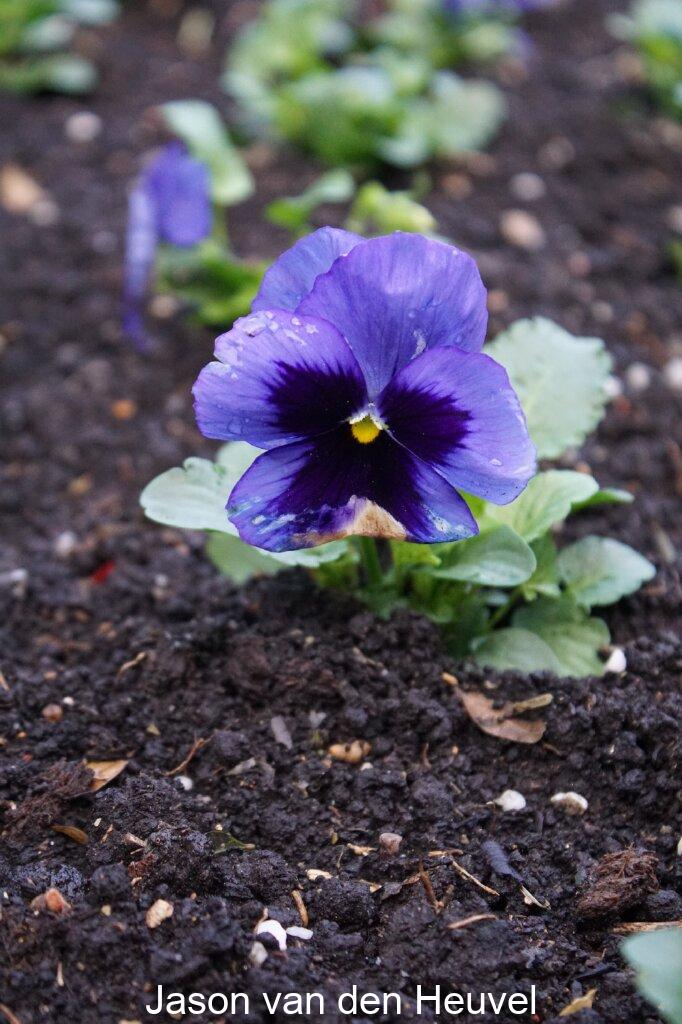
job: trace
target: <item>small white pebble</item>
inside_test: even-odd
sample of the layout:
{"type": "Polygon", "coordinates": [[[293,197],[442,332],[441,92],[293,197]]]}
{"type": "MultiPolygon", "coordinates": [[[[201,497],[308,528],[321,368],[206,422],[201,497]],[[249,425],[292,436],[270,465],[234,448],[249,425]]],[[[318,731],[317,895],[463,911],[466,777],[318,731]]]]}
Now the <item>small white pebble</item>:
{"type": "Polygon", "coordinates": [[[62,699],[62,703],[65,705],[70,707],[75,705],[75,701],[73,697],[69,696],[67,696],[62,699]]]}
{"type": "Polygon", "coordinates": [[[545,245],[546,238],[544,230],[537,218],[524,210],[518,209],[511,209],[503,212],[500,218],[500,230],[503,237],[509,244],[528,251],[537,251],[545,245]]]}
{"type": "Polygon", "coordinates": [[[515,197],[520,200],[529,202],[542,198],[546,193],[546,186],[544,181],[539,175],[529,172],[524,172],[514,175],[510,181],[510,190],[515,197]]]}
{"type": "Polygon", "coordinates": [[[521,793],[515,790],[507,789],[494,800],[495,804],[500,807],[503,812],[511,812],[523,810],[526,806],[526,799],[521,793]]]}
{"type": "Polygon", "coordinates": [[[28,212],[28,216],[33,223],[39,227],[50,227],[56,224],[59,219],[59,208],[54,200],[47,196],[40,199],[32,206],[28,212]]]}
{"type": "Polygon", "coordinates": [[[682,836],[681,836],[678,842],[677,847],[677,856],[678,856],[682,857],[682,836]]]}
{"type": "Polygon", "coordinates": [[[268,919],[259,923],[256,928],[255,933],[257,935],[269,934],[276,941],[280,951],[285,951],[287,946],[287,934],[281,923],[275,920],[268,919]]]}
{"type": "Polygon", "coordinates": [[[55,538],[54,545],[54,551],[57,557],[61,559],[67,559],[72,555],[77,545],[77,539],[75,534],[71,531],[64,531],[55,538]]]}
{"type": "Polygon", "coordinates": [[[628,386],[632,391],[639,392],[646,390],[651,385],[651,371],[649,367],[640,362],[635,362],[630,365],[625,372],[625,378],[628,386]]]}
{"type": "Polygon", "coordinates": [[[17,568],[0,574],[0,588],[6,588],[11,591],[13,596],[20,599],[26,595],[28,585],[29,575],[27,570],[23,568],[17,568]]]}
{"type": "Polygon", "coordinates": [[[248,957],[249,961],[254,967],[261,967],[268,957],[267,949],[259,942],[254,942],[250,949],[248,957]]]}
{"type": "Polygon", "coordinates": [[[625,654],[622,649],[615,647],[604,666],[605,671],[618,674],[624,673],[627,668],[627,662],[625,654]]]}
{"type": "Polygon", "coordinates": [[[677,233],[682,234],[682,205],[676,205],[669,208],[667,212],[667,221],[670,228],[677,233]]]}
{"type": "Polygon", "coordinates": [[[102,121],[100,117],[94,113],[89,111],[81,111],[73,114],[68,117],[65,123],[64,128],[67,138],[76,143],[87,143],[93,141],[100,133],[102,129],[102,121]]]}
{"type": "Polygon", "coordinates": [[[664,368],[663,372],[663,376],[666,383],[671,389],[678,391],[682,391],[682,357],[675,357],[668,362],[664,368]]]}
{"type": "Polygon", "coordinates": [[[398,854],[403,838],[400,834],[388,831],[380,833],[379,838],[379,843],[382,851],[387,854],[392,856],[398,854]]]}
{"type": "Polygon", "coordinates": [[[182,787],[185,791],[190,791],[194,788],[194,784],[192,780],[189,776],[185,775],[178,775],[176,778],[177,781],[182,787]]]}
{"type": "Polygon", "coordinates": [[[610,323],[614,318],[615,312],[611,304],[603,300],[597,300],[592,303],[592,312],[595,318],[601,323],[610,323]]]}
{"type": "Polygon", "coordinates": [[[304,941],[309,941],[313,936],[313,931],[307,928],[300,926],[291,926],[286,929],[286,934],[291,937],[300,939],[304,941]]]}
{"type": "Polygon", "coordinates": [[[623,391],[623,385],[621,379],[613,375],[609,375],[604,382],[603,389],[608,399],[612,400],[622,395],[623,391]]]}
{"type": "Polygon", "coordinates": [[[586,798],[574,791],[558,792],[551,797],[551,803],[562,809],[568,814],[574,816],[579,816],[584,814],[588,807],[588,802],[586,798]]]}

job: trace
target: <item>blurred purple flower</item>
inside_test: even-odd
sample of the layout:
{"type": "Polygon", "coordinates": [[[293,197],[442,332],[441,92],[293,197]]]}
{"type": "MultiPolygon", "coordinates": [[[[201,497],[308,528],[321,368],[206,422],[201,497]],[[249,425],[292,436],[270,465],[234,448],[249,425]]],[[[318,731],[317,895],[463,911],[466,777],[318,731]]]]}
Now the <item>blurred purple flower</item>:
{"type": "Polygon", "coordinates": [[[443,9],[447,12],[457,16],[471,14],[484,14],[524,12],[551,5],[556,0],[442,0],[443,9]]]}
{"type": "Polygon", "coordinates": [[[481,352],[487,325],[486,292],[474,260],[451,245],[404,233],[366,240],[341,230],[324,228],[293,245],[267,272],[251,313],[216,341],[215,360],[203,369],[194,387],[196,419],[207,438],[246,441],[264,450],[235,486],[228,500],[227,514],[245,542],[273,551],[308,547],[352,535],[387,537],[429,543],[463,539],[478,532],[476,524],[457,488],[503,505],[517,497],[535,471],[535,455],[521,408],[504,369],[481,352]]]}
{"type": "Polygon", "coordinates": [[[212,218],[209,170],[204,164],[190,156],[183,144],[174,142],[167,145],[143,172],[130,195],[125,249],[123,326],[127,334],[140,349],[146,349],[148,342],[143,323],[142,307],[150,274],[154,264],[157,245],[163,241],[183,248],[195,245],[210,234],[212,218]]]}

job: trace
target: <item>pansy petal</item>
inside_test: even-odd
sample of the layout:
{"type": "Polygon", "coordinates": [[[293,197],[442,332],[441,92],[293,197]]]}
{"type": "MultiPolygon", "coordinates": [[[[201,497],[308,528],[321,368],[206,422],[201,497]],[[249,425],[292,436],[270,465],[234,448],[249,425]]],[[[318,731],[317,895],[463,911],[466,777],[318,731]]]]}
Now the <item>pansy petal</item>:
{"type": "Polygon", "coordinates": [[[156,211],[146,189],[139,183],[133,190],[129,197],[125,247],[123,297],[123,327],[125,332],[139,349],[143,350],[148,347],[148,339],[143,325],[142,307],[146,293],[147,284],[154,262],[157,243],[157,224],[156,211]]]}
{"type": "Polygon", "coordinates": [[[191,157],[184,146],[179,143],[170,143],[144,172],[142,186],[156,207],[158,234],[162,240],[177,246],[188,247],[196,244],[208,236],[211,230],[212,214],[210,192],[210,173],[205,164],[191,157]]]}
{"type": "Polygon", "coordinates": [[[334,263],[328,273],[318,278],[310,294],[299,306],[301,312],[322,317],[333,323],[346,338],[363,370],[371,397],[379,394],[395,373],[426,349],[453,345],[468,351],[478,351],[482,347],[487,327],[486,291],[474,260],[466,254],[449,245],[413,234],[396,233],[392,235],[363,241],[334,263]]]}
{"type": "Polygon", "coordinates": [[[438,349],[424,353],[402,370],[390,383],[377,402],[377,409],[392,436],[417,456],[436,469],[451,485],[498,504],[506,504],[519,495],[536,471],[535,450],[529,436],[523,412],[504,368],[489,357],[478,353],[463,353],[455,349],[438,349]]]}
{"type": "Polygon", "coordinates": [[[362,240],[361,236],[336,228],[324,227],[299,240],[279,257],[266,273],[252,307],[255,310],[278,308],[294,311],[311,290],[318,276],[327,272],[333,263],[339,256],[347,253],[362,240]]]}
{"type": "Polygon", "coordinates": [[[464,501],[440,475],[382,432],[372,444],[359,445],[346,425],[316,438],[272,449],[258,457],[233,490],[228,501],[228,514],[243,540],[257,547],[278,551],[315,546],[332,540],[354,535],[385,537],[428,543],[463,539],[477,533],[477,527],[464,501]]]}
{"type": "Polygon", "coordinates": [[[340,334],[328,322],[279,310],[254,313],[237,321],[231,330],[217,339],[215,351],[216,360],[202,370],[193,389],[197,422],[204,436],[222,440],[244,440],[264,449],[329,430],[364,408],[367,398],[363,377],[354,356],[340,334]]]}

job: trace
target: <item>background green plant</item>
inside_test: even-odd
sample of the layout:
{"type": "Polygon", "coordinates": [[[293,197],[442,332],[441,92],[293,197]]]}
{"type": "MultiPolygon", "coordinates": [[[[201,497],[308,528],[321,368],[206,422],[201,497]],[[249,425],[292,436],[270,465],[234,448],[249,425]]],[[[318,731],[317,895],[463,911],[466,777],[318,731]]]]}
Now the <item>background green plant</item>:
{"type": "Polygon", "coordinates": [[[21,92],[49,91],[77,94],[90,91],[96,83],[97,75],[95,67],[88,59],[67,52],[78,24],[101,25],[114,19],[120,11],[116,0],[3,0],[0,4],[0,89],[21,92]]]}

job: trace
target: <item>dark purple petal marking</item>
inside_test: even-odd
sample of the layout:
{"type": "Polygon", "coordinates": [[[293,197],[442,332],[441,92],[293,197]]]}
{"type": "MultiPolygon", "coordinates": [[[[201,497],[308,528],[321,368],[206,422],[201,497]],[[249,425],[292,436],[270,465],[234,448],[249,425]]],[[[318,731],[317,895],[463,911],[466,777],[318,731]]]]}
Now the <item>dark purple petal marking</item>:
{"type": "Polygon", "coordinates": [[[280,310],[271,310],[252,314],[237,321],[231,330],[217,339],[215,351],[216,360],[203,369],[193,389],[197,422],[204,436],[222,440],[245,440],[259,447],[267,448],[327,432],[363,409],[368,400],[361,372],[349,347],[333,326],[325,321],[280,310]]]}
{"type": "Polygon", "coordinates": [[[336,228],[324,227],[299,240],[279,257],[266,273],[252,307],[254,311],[274,308],[294,311],[311,290],[318,276],[328,271],[332,264],[340,255],[348,253],[361,240],[361,236],[336,228]]]}
{"type": "Polygon", "coordinates": [[[425,352],[396,375],[377,401],[378,412],[392,436],[417,456],[427,462],[453,486],[498,504],[506,504],[519,495],[536,471],[535,450],[529,436],[523,412],[504,368],[485,355],[448,348],[425,352]]]}
{"type": "Polygon", "coordinates": [[[137,347],[143,350],[150,344],[143,323],[142,308],[159,241],[165,241],[180,246],[192,246],[210,234],[211,227],[210,179],[208,169],[200,162],[190,157],[184,147],[177,142],[166,147],[144,172],[130,195],[125,250],[123,328],[137,347]]]}
{"type": "Polygon", "coordinates": [[[276,448],[259,457],[236,485],[228,501],[228,515],[245,541],[259,547],[279,551],[313,546],[350,535],[389,537],[425,543],[463,539],[477,532],[476,525],[464,501],[441,476],[381,431],[374,442],[363,444],[357,442],[347,424],[315,439],[276,448]]]}
{"type": "Polygon", "coordinates": [[[474,260],[454,247],[416,235],[398,233],[363,241],[333,263],[328,273],[318,277],[310,294],[300,303],[299,312],[326,318],[337,327],[349,343],[366,378],[370,397],[378,395],[396,372],[425,350],[443,346],[455,346],[468,351],[478,351],[482,347],[487,327],[486,291],[474,260]]]}

